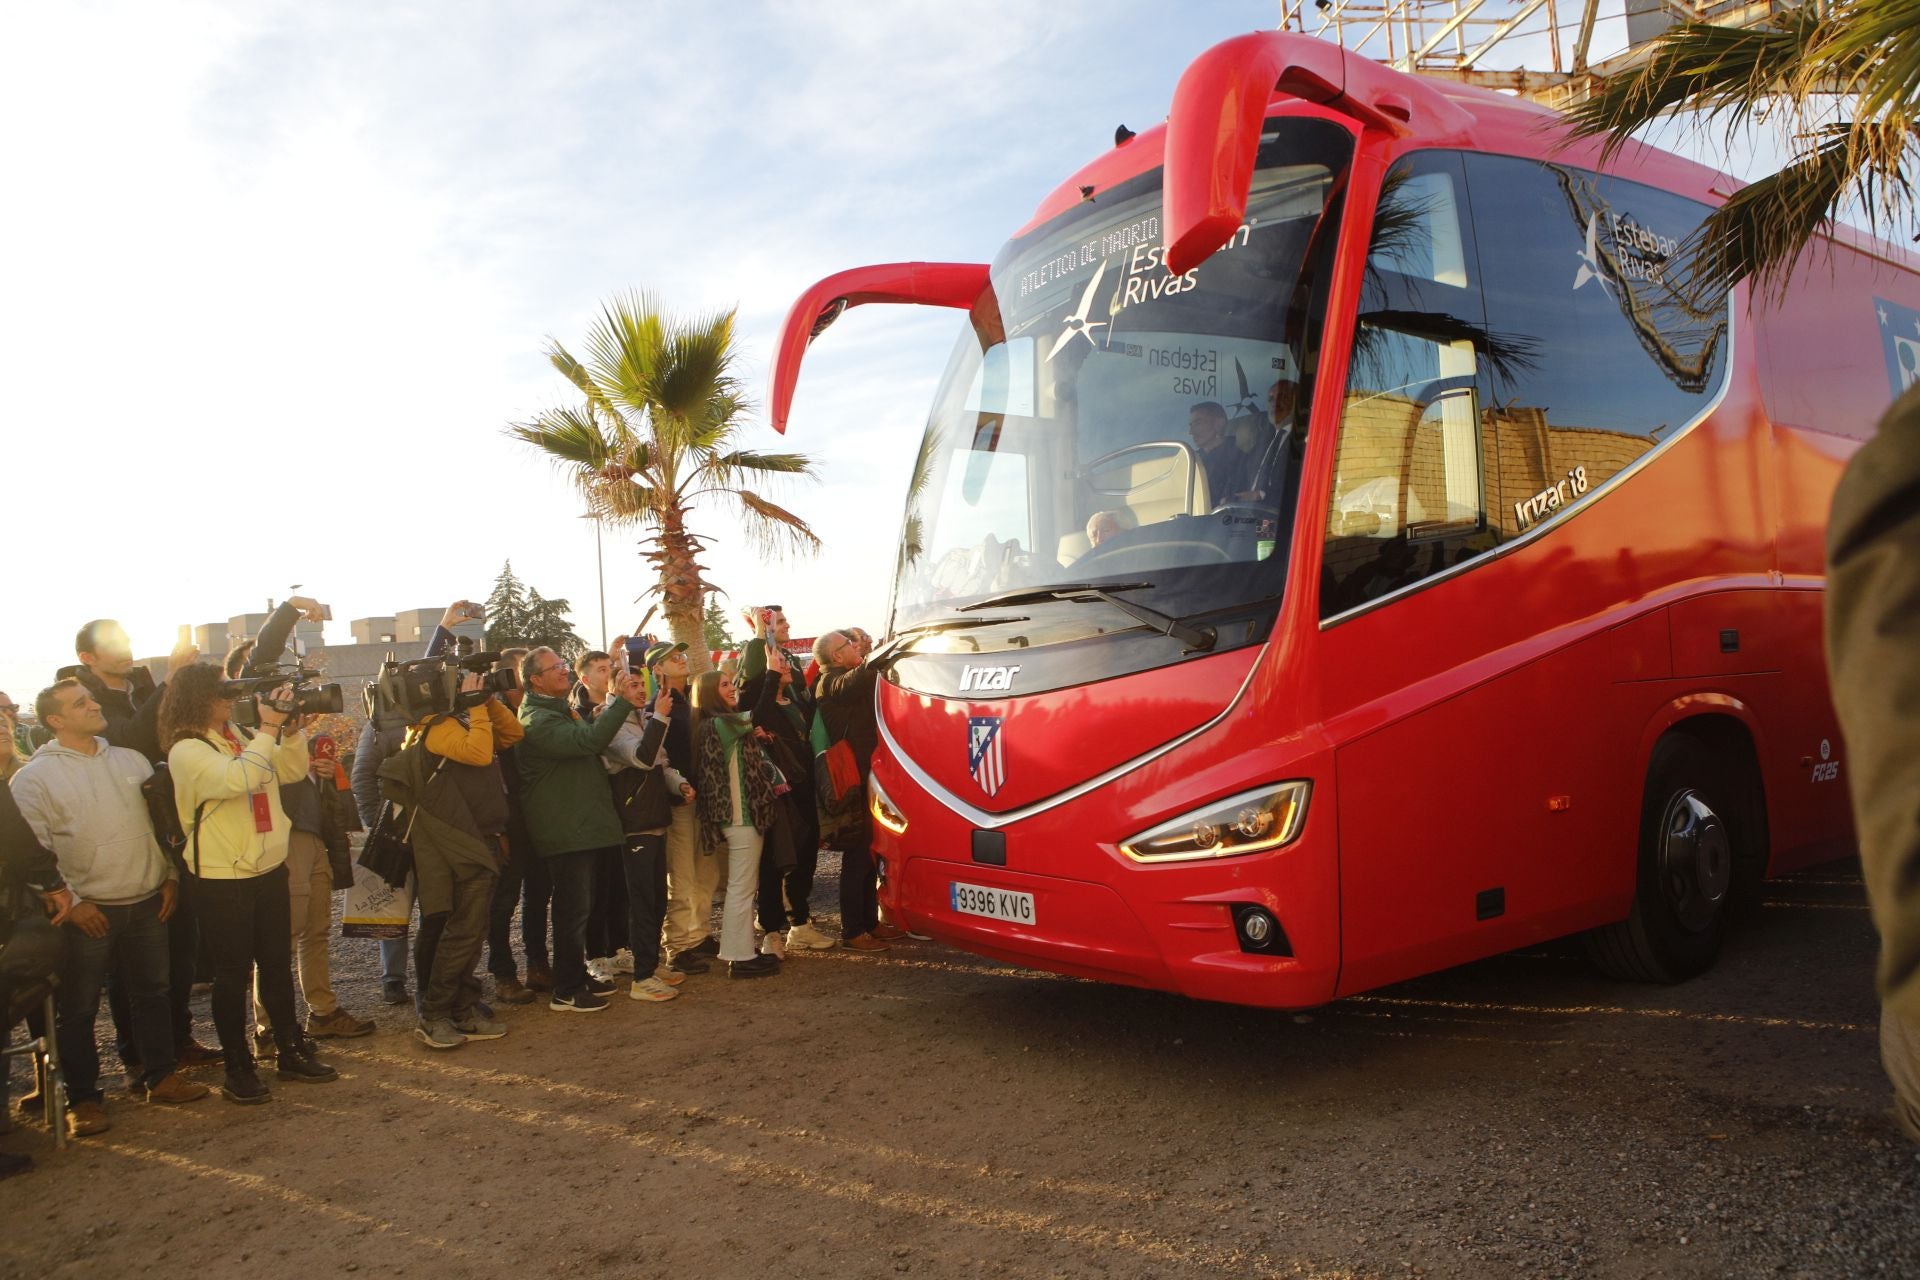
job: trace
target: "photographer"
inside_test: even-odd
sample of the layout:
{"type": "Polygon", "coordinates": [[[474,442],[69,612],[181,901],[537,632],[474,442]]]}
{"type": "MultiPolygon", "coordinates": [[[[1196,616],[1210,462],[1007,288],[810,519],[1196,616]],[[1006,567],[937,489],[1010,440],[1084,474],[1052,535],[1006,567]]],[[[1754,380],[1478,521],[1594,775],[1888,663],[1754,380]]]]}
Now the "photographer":
{"type": "MultiPolygon", "coordinates": [[[[324,836],[321,794],[310,774],[293,781],[282,781],[280,799],[291,823],[286,863],[290,896],[291,946],[300,990],[309,1008],[304,1034],[316,1038],[357,1038],[373,1034],[374,1023],[356,1018],[341,1005],[331,987],[329,942],[332,922],[331,896],[334,889],[324,836]]],[[[229,681],[245,675],[257,646],[244,640],[229,651],[224,668],[229,681]]],[[[255,991],[256,1049],[262,1051],[273,1042],[273,1028],[266,1004],[255,991]]],[[[338,765],[324,762],[330,770],[338,765]]]]}
{"type": "MultiPolygon", "coordinates": [[[[596,868],[587,931],[588,971],[603,982],[614,982],[619,973],[633,973],[633,955],[627,935],[628,906],[622,857],[616,852],[603,855],[596,868]]],[[[576,671],[577,681],[569,698],[580,719],[592,722],[609,700],[614,667],[611,655],[601,650],[590,650],[579,657],[576,671]]]]}
{"type": "Polygon", "coordinates": [[[665,916],[667,888],[666,837],[675,803],[692,803],[695,789],[668,764],[664,743],[671,721],[672,697],[663,685],[648,714],[634,710],[603,754],[626,839],[623,857],[627,910],[620,926],[631,939],[633,966],[629,996],[635,1000],[664,1001],[674,998],[685,976],[662,966],[661,934],[665,916]]]}
{"type": "Polygon", "coordinates": [[[754,617],[755,637],[745,646],[743,669],[751,674],[741,683],[741,703],[754,709],[754,724],[768,733],[762,748],[783,773],[792,791],[776,799],[776,806],[791,838],[794,861],[792,867],[763,866],[759,884],[758,914],[766,951],[782,957],[788,948],[831,950],[837,943],[811,924],[810,898],[817,868],[820,839],[810,736],[814,700],[796,681],[799,665],[785,647],[787,624],[779,606],[768,606],[754,617]],[[764,696],[767,681],[778,686],[771,705],[764,696]],[[783,661],[780,670],[769,669],[769,650],[783,661]]]}
{"type": "MultiPolygon", "coordinates": [[[[496,999],[511,1004],[532,1003],[536,990],[551,990],[551,971],[547,938],[547,916],[551,890],[544,864],[535,854],[520,795],[522,782],[513,747],[496,742],[496,757],[506,790],[508,809],[506,840],[508,860],[495,887],[488,928],[488,967],[493,979],[496,999]],[[521,930],[527,958],[527,983],[521,983],[511,941],[513,915],[524,894],[525,902],[521,912],[521,930]]],[[[516,672],[528,649],[512,648],[502,651],[495,670],[516,672]]],[[[500,700],[516,717],[525,693],[516,681],[515,687],[500,694],[500,700]]]]}
{"type": "Polygon", "coordinates": [[[612,984],[590,977],[585,966],[586,928],[591,902],[594,869],[603,850],[621,851],[625,839],[600,757],[644,694],[644,682],[638,675],[627,674],[599,717],[591,723],[580,720],[567,700],[571,682],[569,663],[548,646],[532,650],[523,661],[521,674],[526,693],[518,716],[527,734],[515,753],[523,783],[521,795],[536,854],[545,861],[553,883],[554,985],[549,1007],[557,1011],[597,1011],[605,1008],[612,984]]]}
{"type": "MultiPolygon", "coordinates": [[[[665,940],[673,972],[696,975],[707,971],[720,946],[709,930],[722,861],[718,854],[703,848],[694,804],[676,805],[667,834],[668,900],[665,940]]],[[[665,745],[671,767],[685,779],[695,777],[693,716],[689,685],[690,667],[684,642],[658,642],[646,650],[645,662],[671,696],[671,719],[665,745]]]]}
{"type": "Polygon", "coordinates": [[[504,840],[511,816],[495,749],[519,742],[525,730],[477,671],[468,670],[459,683],[462,706],[450,714],[430,717],[411,727],[408,748],[381,768],[389,797],[411,807],[410,832],[421,921],[413,958],[422,989],[417,1037],[432,1049],[455,1049],[471,1039],[499,1039],[507,1029],[478,1007],[481,990],[473,971],[486,940],[495,885],[507,857],[504,840]]]}
{"type": "MultiPolygon", "coordinates": [[[[813,691],[831,741],[847,741],[854,753],[863,784],[868,777],[879,737],[875,700],[879,667],[865,663],[872,644],[858,628],[829,632],[816,640],[814,654],[821,671],[813,691]]],[[[872,820],[862,794],[852,801],[843,851],[840,884],[843,946],[868,953],[889,950],[889,937],[903,937],[905,933],[880,924],[872,844],[872,820]]]]}
{"type": "MultiPolygon", "coordinates": [[[[75,641],[77,664],[59,669],[55,679],[77,679],[100,706],[108,727],[104,735],[111,745],[131,747],[155,763],[163,757],[156,726],[164,685],[157,686],[147,668],[135,666],[131,641],[118,621],[97,618],[81,627],[75,641]]],[[[168,662],[170,674],[196,662],[200,652],[183,631],[168,662]]]]}
{"type": "Polygon", "coordinates": [[[213,1012],[227,1067],[222,1096],[236,1103],[263,1103],[271,1095],[256,1073],[247,1022],[247,999],[255,970],[278,1047],[277,1074],[288,1081],[325,1082],[338,1078],[334,1069],[318,1060],[298,1030],[292,988],[290,898],[285,862],[292,828],[280,800],[280,784],[306,778],[309,764],[306,741],[284,685],[257,699],[260,732],[250,736],[231,723],[235,692],[215,667],[194,664],[173,676],[158,716],[180,820],[190,839],[186,856],[189,894],[204,925],[214,962],[213,1012]]]}
{"type": "MultiPolygon", "coordinates": [[[[408,727],[403,724],[383,726],[371,717],[362,732],[355,751],[350,780],[355,802],[365,830],[372,831],[385,804],[379,781],[379,767],[403,747],[408,727]]],[[[383,1002],[393,1006],[407,1003],[406,976],[408,948],[406,936],[379,939],[383,1002]]],[[[483,606],[467,600],[457,600],[447,605],[423,655],[429,659],[454,648],[453,628],[465,622],[483,620],[485,613],[483,606]]]]}

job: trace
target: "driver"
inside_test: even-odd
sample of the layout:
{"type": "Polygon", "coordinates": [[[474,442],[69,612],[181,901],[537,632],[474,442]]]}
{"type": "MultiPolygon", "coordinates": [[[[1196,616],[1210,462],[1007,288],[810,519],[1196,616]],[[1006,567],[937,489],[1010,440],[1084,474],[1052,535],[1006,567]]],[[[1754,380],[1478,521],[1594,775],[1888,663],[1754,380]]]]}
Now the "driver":
{"type": "Polygon", "coordinates": [[[1084,529],[1091,548],[1097,548],[1105,541],[1138,526],[1133,513],[1125,507],[1098,511],[1089,519],[1084,529]]]}
{"type": "Polygon", "coordinates": [[[1251,485],[1250,460],[1229,436],[1227,411],[1219,402],[1205,401],[1192,405],[1189,415],[1189,433],[1198,451],[1207,478],[1210,501],[1215,505],[1249,498],[1251,485]]]}

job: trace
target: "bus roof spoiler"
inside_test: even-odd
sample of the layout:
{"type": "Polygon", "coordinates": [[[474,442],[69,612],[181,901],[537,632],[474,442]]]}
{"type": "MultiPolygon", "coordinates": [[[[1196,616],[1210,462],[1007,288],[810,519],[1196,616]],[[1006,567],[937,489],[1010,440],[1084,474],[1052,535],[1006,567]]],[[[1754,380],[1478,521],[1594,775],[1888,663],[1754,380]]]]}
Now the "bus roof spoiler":
{"type": "Polygon", "coordinates": [[[1276,93],[1329,107],[1372,128],[1400,136],[1410,133],[1417,113],[1423,131],[1447,134],[1465,131],[1474,121],[1472,115],[1425,80],[1390,69],[1329,42],[1299,33],[1266,31],[1230,38],[1201,53],[1182,75],[1175,92],[1166,132],[1164,184],[1167,268],[1177,275],[1199,266],[1242,226],[1267,106],[1276,93]]]}
{"type": "Polygon", "coordinates": [[[785,431],[802,360],[807,346],[849,307],[871,303],[898,303],[961,308],[971,308],[988,284],[989,269],[986,264],[909,262],[868,266],[839,272],[814,284],[802,294],[787,314],[776,349],[770,400],[770,421],[777,433],[785,431]]]}

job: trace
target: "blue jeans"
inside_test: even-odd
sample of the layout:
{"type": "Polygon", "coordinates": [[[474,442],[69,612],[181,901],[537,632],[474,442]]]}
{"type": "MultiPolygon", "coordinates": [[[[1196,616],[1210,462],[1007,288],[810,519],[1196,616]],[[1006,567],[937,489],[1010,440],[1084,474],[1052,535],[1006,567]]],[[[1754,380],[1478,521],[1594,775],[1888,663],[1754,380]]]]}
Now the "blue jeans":
{"type": "Polygon", "coordinates": [[[383,981],[396,981],[404,984],[407,970],[408,938],[379,939],[380,966],[383,981]]]}
{"type": "Polygon", "coordinates": [[[169,930],[159,916],[161,896],[157,895],[128,906],[98,906],[110,925],[106,936],[93,939],[76,928],[69,928],[67,965],[57,1000],[57,1039],[71,1098],[75,1103],[103,1101],[99,1085],[100,1067],[95,1040],[95,1020],[110,971],[117,971],[127,993],[134,1049],[142,1068],[140,1082],[149,1088],[173,1072],[177,1063],[169,985],[169,930]]]}
{"type": "Polygon", "coordinates": [[[545,858],[552,885],[552,903],[554,979],[553,993],[556,997],[577,995],[585,989],[587,925],[598,868],[605,850],[584,850],[545,858]]]}

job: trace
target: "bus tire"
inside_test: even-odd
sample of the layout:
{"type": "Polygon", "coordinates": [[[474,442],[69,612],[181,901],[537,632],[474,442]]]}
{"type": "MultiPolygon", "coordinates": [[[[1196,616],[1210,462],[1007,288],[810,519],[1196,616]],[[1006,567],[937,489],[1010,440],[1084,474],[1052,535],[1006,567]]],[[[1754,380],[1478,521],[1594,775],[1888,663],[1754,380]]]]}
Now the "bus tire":
{"type": "Polygon", "coordinates": [[[1745,801],[1738,774],[1724,766],[1700,740],[1682,731],[1662,737],[1652,752],[1643,799],[1634,900],[1627,919],[1591,931],[1587,936],[1588,955],[1607,976],[1632,981],[1672,984],[1710,969],[1721,949],[1735,895],[1736,867],[1745,862],[1740,847],[1745,801]]]}

